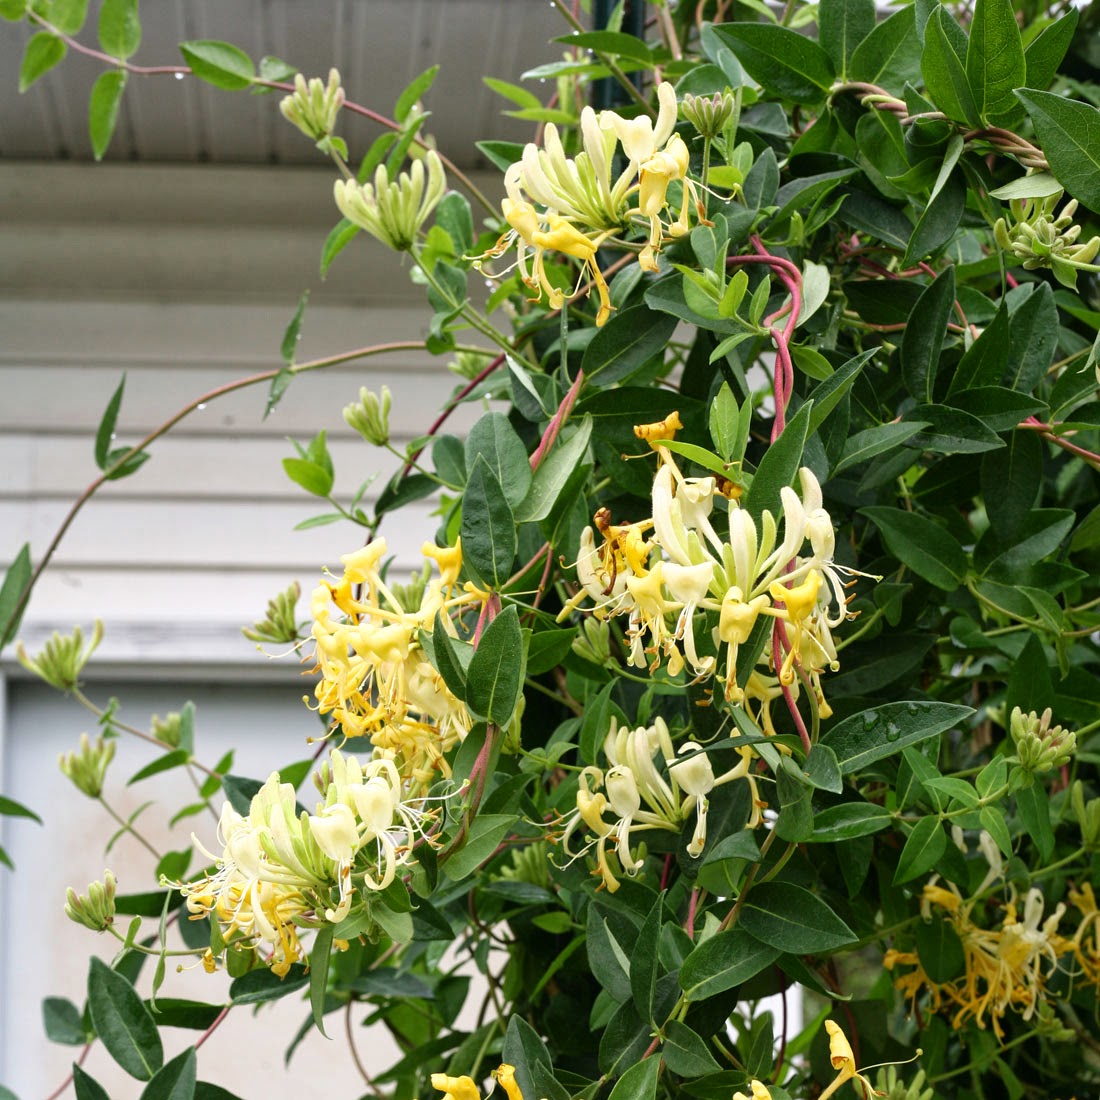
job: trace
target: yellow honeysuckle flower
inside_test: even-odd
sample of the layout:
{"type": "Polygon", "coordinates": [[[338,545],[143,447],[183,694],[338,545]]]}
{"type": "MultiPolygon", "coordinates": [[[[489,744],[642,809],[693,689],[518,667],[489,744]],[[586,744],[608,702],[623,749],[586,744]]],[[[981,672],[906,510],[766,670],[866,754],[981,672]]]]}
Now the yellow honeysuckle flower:
{"type": "MultiPolygon", "coordinates": [[[[751,1100],[768,1100],[772,1100],[771,1094],[769,1090],[763,1083],[756,1079],[750,1081],[750,1089],[752,1093],[751,1100]]],[[[732,1100],[750,1100],[744,1093],[739,1091],[733,1094],[732,1100]]]]}
{"type": "Polygon", "coordinates": [[[870,1081],[857,1070],[854,1055],[848,1039],[840,1027],[833,1020],[826,1020],[824,1024],[830,1040],[830,1061],[833,1069],[838,1071],[837,1077],[820,1095],[819,1100],[825,1100],[834,1093],[847,1081],[858,1080],[865,1091],[865,1095],[876,1095],[876,1091],[870,1081]]]}
{"type": "Polygon", "coordinates": [[[451,1077],[442,1073],[431,1074],[431,1083],[432,1087],[444,1093],[443,1100],[481,1100],[480,1092],[475,1083],[469,1076],[451,1077]]]}
{"type": "Polygon", "coordinates": [[[504,1090],[509,1100],[524,1100],[522,1093],[515,1079],[515,1066],[505,1063],[500,1065],[494,1073],[494,1077],[504,1090]]]}

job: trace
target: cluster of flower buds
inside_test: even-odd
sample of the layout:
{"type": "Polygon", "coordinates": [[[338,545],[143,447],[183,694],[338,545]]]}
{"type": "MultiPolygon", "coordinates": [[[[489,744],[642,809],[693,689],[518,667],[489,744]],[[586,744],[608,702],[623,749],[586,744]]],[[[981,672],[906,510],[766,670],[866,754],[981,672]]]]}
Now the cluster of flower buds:
{"type": "Polygon", "coordinates": [[[1047,772],[1068,763],[1076,749],[1076,734],[1058,725],[1051,726],[1052,713],[1049,707],[1040,715],[1033,711],[1026,714],[1018,707],[1014,707],[1010,717],[1009,730],[1021,766],[1027,771],[1033,773],[1047,772]]]}
{"type": "Polygon", "coordinates": [[[380,397],[363,386],[359,392],[359,401],[347,405],[343,410],[343,417],[348,426],[355,430],[369,443],[375,446],[385,446],[389,441],[389,415],[392,404],[390,390],[383,384],[380,397]]]}
{"type": "Polygon", "coordinates": [[[994,238],[1001,249],[1014,255],[1025,269],[1050,268],[1060,283],[1075,289],[1078,270],[1100,270],[1092,262],[1100,251],[1100,236],[1095,236],[1086,242],[1078,243],[1082,227],[1073,221],[1078,205],[1075,199],[1065,203],[1057,217],[1054,210],[1064,193],[1059,191],[1045,198],[1017,199],[1010,203],[1012,222],[1000,217],[994,227],[994,238]]]}
{"type": "Polygon", "coordinates": [[[100,735],[93,744],[86,733],[81,733],[79,752],[71,752],[59,755],[59,766],[62,773],[83,793],[90,798],[96,799],[100,797],[107,769],[114,756],[116,748],[114,741],[107,741],[100,735]]]}
{"type": "Polygon", "coordinates": [[[681,113],[705,139],[712,139],[720,135],[733,114],[736,101],[734,95],[727,89],[724,93],[715,93],[711,96],[695,96],[689,93],[684,95],[680,107],[681,113]]]}
{"type": "Polygon", "coordinates": [[[414,160],[408,172],[401,172],[395,181],[390,181],[385,164],[377,167],[373,183],[360,184],[354,180],[337,180],[334,186],[335,201],[344,217],[396,251],[410,251],[421,228],[444,195],[446,182],[442,161],[434,150],[429,150],[422,160],[414,160]]]}
{"type": "Polygon", "coordinates": [[[93,931],[100,932],[104,931],[113,923],[115,912],[116,879],[108,869],[102,882],[94,881],[88,886],[86,895],[78,895],[72,887],[68,888],[66,896],[65,912],[69,919],[93,931]]]}
{"type": "Polygon", "coordinates": [[[334,67],[329,74],[327,86],[316,76],[307,82],[301,72],[295,76],[295,92],[285,97],[280,103],[280,109],[285,118],[314,141],[321,141],[333,134],[337,115],[345,100],[339,72],[334,67]]]}
{"type": "Polygon", "coordinates": [[[32,658],[21,643],[17,647],[17,659],[24,668],[61,691],[68,692],[78,688],[80,674],[103,637],[102,621],[96,620],[90,642],[85,650],[82,630],[77,626],[68,637],[55,632],[45,644],[40,655],[32,658]]]}
{"type": "Polygon", "coordinates": [[[152,736],[159,742],[172,748],[180,748],[182,735],[182,718],[180,712],[171,712],[162,718],[159,714],[152,715],[150,723],[152,736]]]}
{"type": "Polygon", "coordinates": [[[931,1085],[925,1087],[926,1074],[923,1069],[918,1070],[911,1082],[906,1083],[898,1074],[896,1066],[892,1065],[879,1070],[876,1081],[877,1087],[875,1094],[886,1100],[934,1100],[935,1090],[931,1085]]]}
{"type": "Polygon", "coordinates": [[[272,598],[267,605],[265,618],[253,624],[252,628],[242,628],[242,634],[247,638],[258,643],[287,644],[295,642],[298,638],[298,625],[296,615],[296,606],[301,593],[300,585],[296,580],[289,587],[272,598]]]}

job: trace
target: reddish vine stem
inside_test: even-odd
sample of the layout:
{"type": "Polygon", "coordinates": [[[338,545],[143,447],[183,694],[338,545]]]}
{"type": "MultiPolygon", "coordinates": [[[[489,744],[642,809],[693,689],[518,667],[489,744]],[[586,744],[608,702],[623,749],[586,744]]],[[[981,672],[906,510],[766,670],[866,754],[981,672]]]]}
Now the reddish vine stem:
{"type": "MultiPolygon", "coordinates": [[[[24,586],[7,622],[0,624],[0,637],[5,637],[19,620],[34,588],[78,514],[95,493],[120,469],[135,456],[203,405],[234,392],[273,379],[288,368],[282,367],[245,377],[212,389],[187,404],[129,449],[87,486],[68,511],[41,559],[24,586]]],[[[335,356],[303,363],[289,368],[290,373],[295,375],[390,351],[424,350],[425,341],[400,341],[360,348],[335,356]]]]}
{"type": "Polygon", "coordinates": [[[232,1008],[232,1004],[226,1004],[215,1019],[195,1043],[195,1049],[200,1048],[226,1018],[232,1008]]]}
{"type": "MultiPolygon", "coordinates": [[[[803,747],[808,754],[811,750],[812,743],[796,701],[789,685],[784,683],[780,675],[780,685],[784,699],[800,737],[803,747]]],[[[778,677],[781,663],[780,656],[783,651],[790,653],[790,647],[780,620],[776,619],[773,625],[772,650],[773,654],[773,662],[778,677]]]]}
{"type": "MultiPolygon", "coordinates": [[[[429,428],[425,434],[427,438],[433,438],[464,398],[486,378],[503,364],[505,357],[503,353],[496,356],[450,400],[429,428]]],[[[426,441],[409,456],[407,461],[401,472],[402,480],[413,469],[413,465],[423,452],[427,444],[426,441]]]]}
{"type": "MultiPolygon", "coordinates": [[[[74,1079],[75,1071],[71,1071],[54,1092],[49,1095],[45,1100],[55,1100],[62,1095],[74,1079]]],[[[74,1065],[78,1066],[82,1066],[88,1055],[92,1047],[92,1043],[86,1043],[74,1065]]]]}
{"type": "Polygon", "coordinates": [[[579,369],[576,377],[547,426],[538,446],[530,458],[530,464],[533,471],[537,470],[556,440],[574,405],[584,381],[584,371],[579,369]]]}

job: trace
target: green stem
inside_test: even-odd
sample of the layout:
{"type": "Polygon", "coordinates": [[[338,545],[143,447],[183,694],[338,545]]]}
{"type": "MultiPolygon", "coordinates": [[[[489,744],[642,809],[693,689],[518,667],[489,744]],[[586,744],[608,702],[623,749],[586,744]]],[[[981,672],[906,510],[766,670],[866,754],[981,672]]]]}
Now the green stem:
{"type": "Polygon", "coordinates": [[[101,794],[96,799],[122,830],[132,835],[159,863],[162,858],[160,854],[143,835],[133,828],[131,824],[123,819],[106,801],[101,794]]]}
{"type": "MultiPolygon", "coordinates": [[[[928,1078],[928,1084],[932,1085],[975,1069],[988,1066],[991,1057],[977,1059],[953,1070],[928,1078]]],[[[1039,1034],[1039,1030],[1036,1028],[1021,1035],[1000,1046],[997,1051],[998,1056],[1004,1052],[1019,1045],[1039,1034]]]]}
{"type": "MultiPolygon", "coordinates": [[[[641,106],[651,117],[656,117],[656,112],[651,106],[645,96],[640,92],[616,63],[610,60],[605,53],[594,51],[611,75],[637,104],[641,106]]],[[[585,29],[568,8],[562,0],[550,0],[553,5],[563,17],[573,30],[579,33],[584,33],[585,29]]]]}

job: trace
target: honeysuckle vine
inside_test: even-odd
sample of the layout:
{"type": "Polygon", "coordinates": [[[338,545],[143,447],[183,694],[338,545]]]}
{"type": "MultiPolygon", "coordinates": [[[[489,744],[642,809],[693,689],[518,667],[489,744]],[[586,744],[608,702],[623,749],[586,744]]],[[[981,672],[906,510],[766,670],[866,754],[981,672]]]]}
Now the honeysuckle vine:
{"type": "MultiPolygon", "coordinates": [[[[60,762],[71,785],[108,815],[112,861],[136,845],[156,858],[156,894],[120,894],[120,864],[67,898],[70,919],[119,943],[118,968],[90,963],[87,1008],[53,1006],[128,1066],[102,1014],[111,1006],[146,1024],[137,1076],[158,1096],[211,1072],[204,1041],[233,1006],[303,993],[304,1036],[339,1015],[350,1066],[371,1097],[478,1100],[493,1086],[509,1100],[833,1099],[849,1084],[892,1100],[1078,1097],[1092,1080],[1100,988],[1100,918],[1091,882],[1099,843],[1100,454],[1097,271],[1100,113],[1086,40],[1100,15],[982,0],[963,13],[925,4],[880,16],[867,0],[792,1],[779,12],[718,2],[649,4],[588,28],[579,4],[554,0],[566,32],[531,76],[489,84],[532,129],[528,142],[482,145],[499,185],[478,193],[430,133],[433,68],[416,78],[387,117],[360,103],[337,69],[314,75],[214,40],[180,44],[185,66],[140,65],[136,0],[104,0],[97,49],[82,42],[80,5],[4,0],[0,15],[26,19],[39,36],[20,72],[26,86],[70,48],[105,66],[90,109],[94,152],[103,155],[122,99],[161,74],[200,80],[227,93],[277,91],[271,110],[331,161],[333,232],[319,248],[325,270],[349,247],[398,252],[426,298],[425,337],[295,364],[304,297],[283,340],[284,365],[205,393],[134,446],[111,449],[124,391],[112,397],[91,450],[100,470],[36,565],[25,547],[0,592],[0,634],[8,636],[76,514],[106,481],[133,475],[159,439],[203,402],[266,382],[270,409],[299,373],[400,350],[440,358],[455,376],[409,442],[394,430],[423,399],[373,370],[282,464],[290,481],[329,510],[305,522],[333,526],[327,565],[276,593],[244,635],[304,673],[316,727],[307,759],[238,777],[229,758],[199,766],[202,702],[140,726],[81,688],[100,628],[20,651],[23,667],[86,707],[100,727],[60,762]],[[192,841],[167,846],[115,810],[119,736],[132,737],[152,754],[130,782],[193,768],[194,800],[175,814],[192,841]],[[212,993],[189,1009],[199,1040],[165,1062],[155,1010],[134,990],[127,968],[147,956],[170,1015],[168,964],[200,968],[212,993]],[[345,426],[357,448],[354,498],[339,495],[329,433],[345,426]],[[385,1026],[405,1053],[390,1067],[357,1034],[366,1020],[385,1026]],[[355,114],[385,129],[366,149],[350,148],[341,123],[355,114]],[[396,458],[397,470],[383,486],[362,477],[396,458]]],[[[67,1085],[91,1090],[83,1054],[67,1085]]],[[[4,796],[0,813],[34,816],[29,806],[4,796]]]]}

